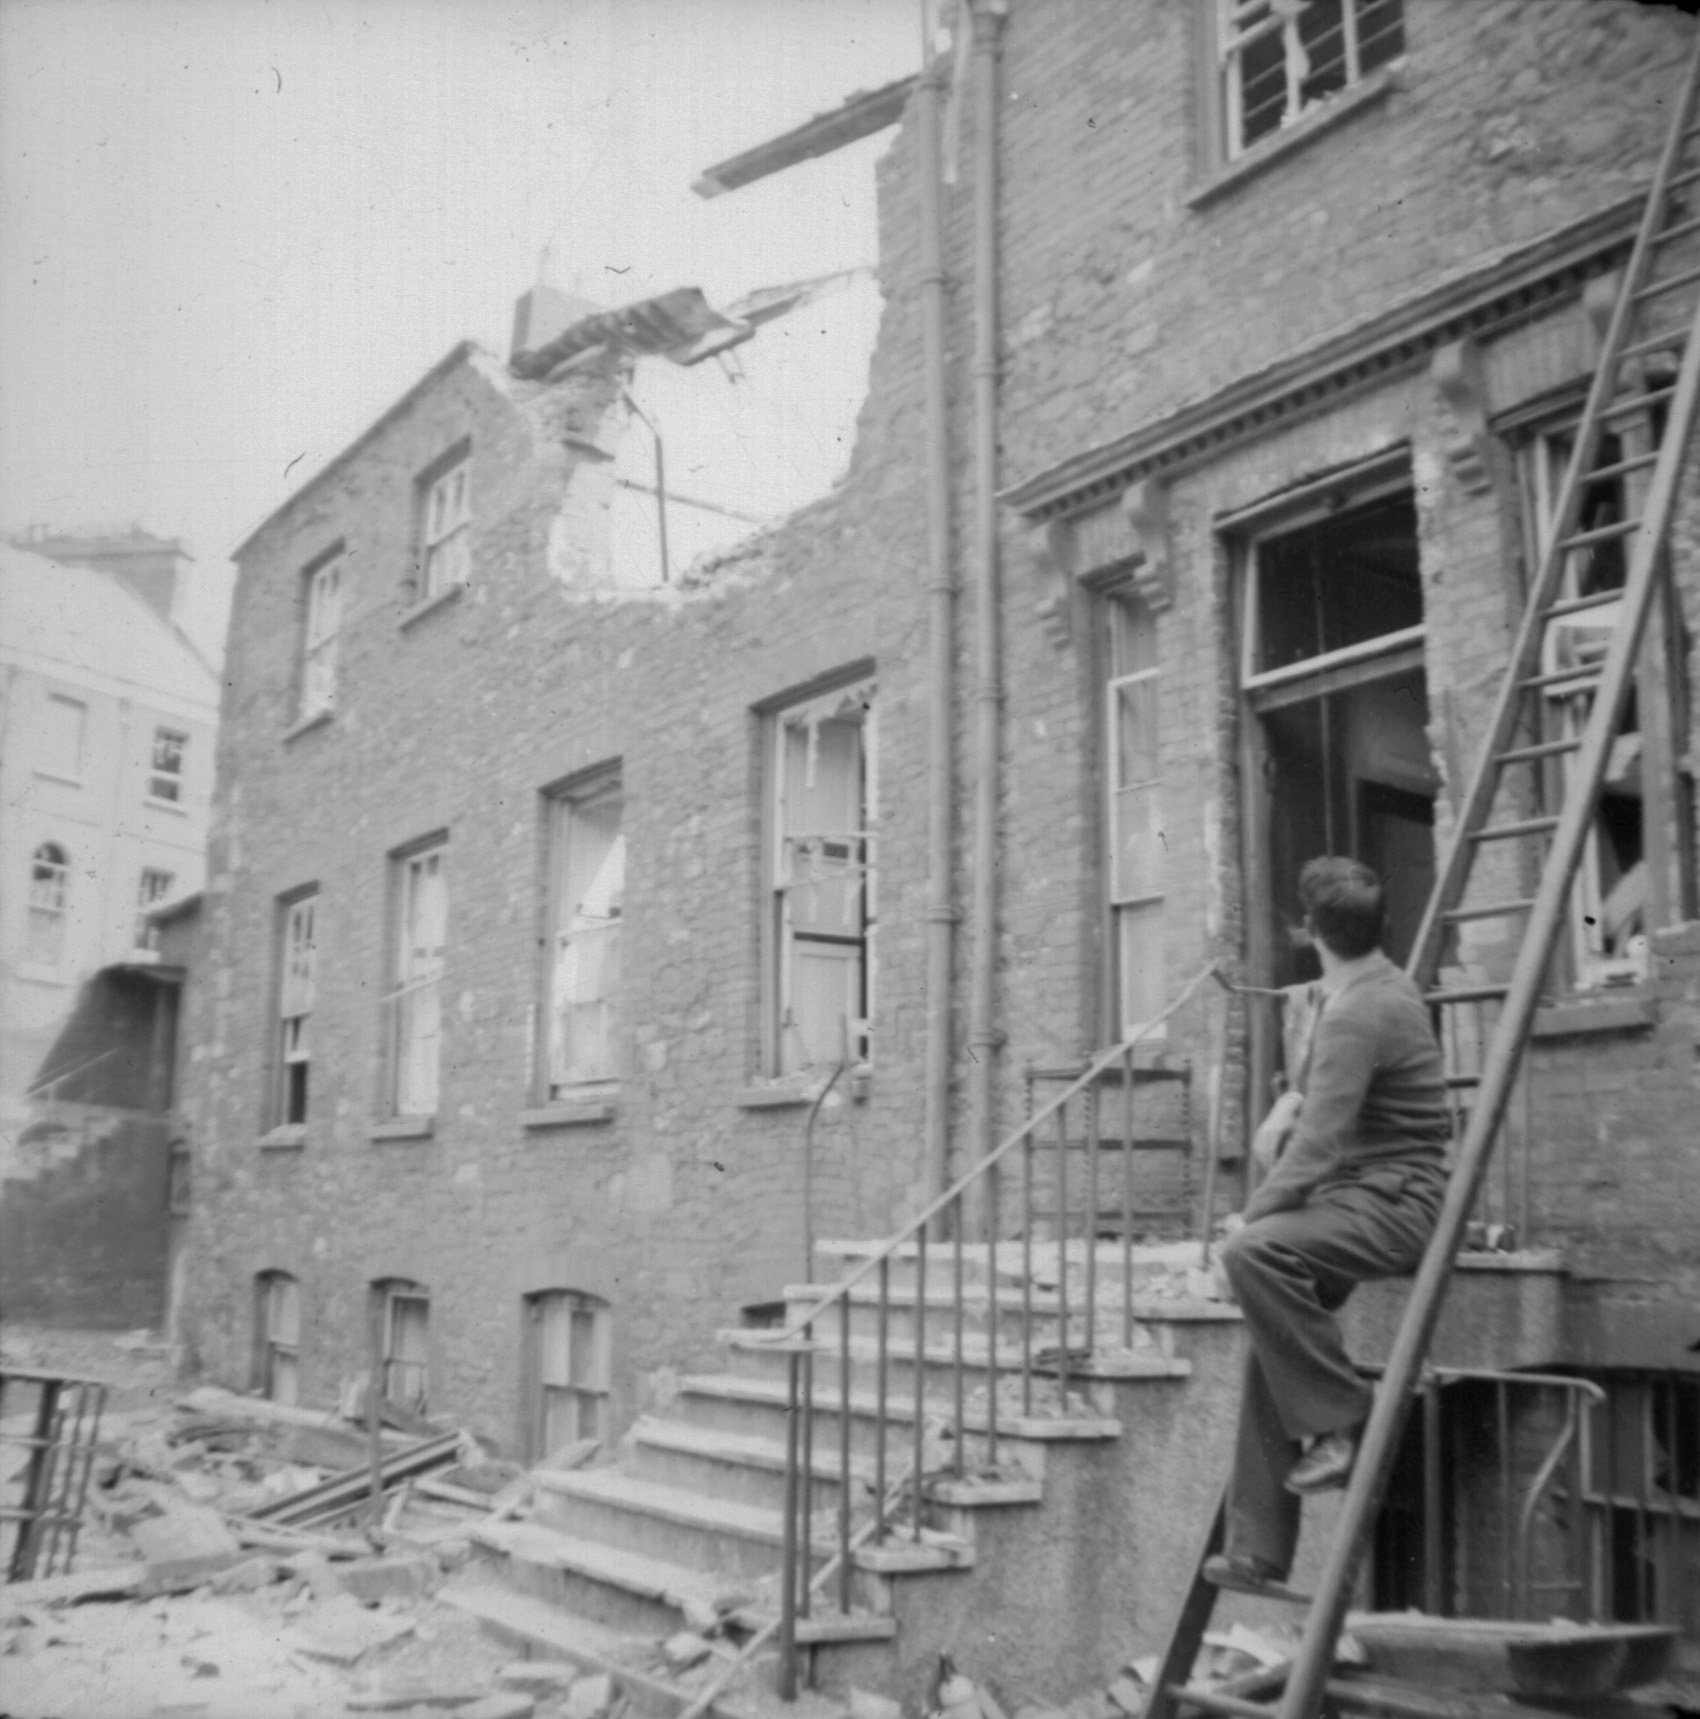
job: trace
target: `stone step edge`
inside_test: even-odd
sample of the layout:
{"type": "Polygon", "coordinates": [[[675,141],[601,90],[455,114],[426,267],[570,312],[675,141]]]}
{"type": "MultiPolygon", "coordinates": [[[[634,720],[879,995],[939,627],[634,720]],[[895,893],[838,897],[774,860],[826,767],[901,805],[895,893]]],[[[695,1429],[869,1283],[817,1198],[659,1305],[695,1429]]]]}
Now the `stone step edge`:
{"type": "Polygon", "coordinates": [[[685,1599],[711,1600],[729,1585],[729,1580],[572,1534],[541,1522],[479,1524],[469,1535],[474,1543],[520,1561],[546,1564],[647,1599],[656,1600],[682,1610],[685,1599]]]}
{"type": "MultiPolygon", "coordinates": [[[[686,1421],[645,1415],[633,1424],[629,1437],[641,1447],[691,1455],[732,1465],[783,1474],[788,1456],[783,1441],[721,1432],[686,1421]]],[[[812,1465],[817,1480],[836,1481],[841,1477],[840,1458],[836,1452],[816,1451],[812,1465]]],[[[852,1482],[872,1481],[877,1469],[871,1458],[852,1455],[850,1466],[852,1482]]]]}
{"type": "MultiPolygon", "coordinates": [[[[539,1491],[685,1527],[773,1546],[783,1545],[783,1512],[732,1500],[712,1498],[689,1489],[636,1479],[615,1468],[574,1471],[538,1471],[534,1477],[539,1491]]],[[[816,1523],[836,1522],[836,1511],[816,1511],[816,1523]]]]}
{"type": "MultiPolygon", "coordinates": [[[[1119,1419],[1103,1416],[1039,1417],[1000,1413],[997,1419],[998,1438],[1022,1439],[1034,1442],[1106,1441],[1120,1438],[1125,1430],[1119,1419]]],[[[784,1383],[729,1373],[687,1376],[679,1381],[680,1396],[710,1396],[786,1408],[787,1392],[784,1383]]],[[[886,1408],[887,1421],[914,1423],[913,1396],[888,1398],[886,1408]]],[[[851,1413],[859,1418],[874,1418],[879,1410],[875,1394],[851,1391],[851,1413]]],[[[838,1418],[840,1405],[836,1391],[817,1390],[814,1397],[817,1413],[838,1418]]],[[[923,1405],[926,1416],[946,1421],[953,1419],[953,1406],[931,1399],[923,1405]]],[[[985,1413],[971,1410],[964,1415],[964,1430],[978,1434],[989,1430],[985,1413]]]]}
{"type": "MultiPolygon", "coordinates": [[[[624,1664],[613,1651],[620,1637],[614,1632],[531,1597],[486,1587],[463,1586],[441,1588],[436,1598],[475,1619],[490,1632],[525,1646],[544,1648],[548,1657],[566,1659],[589,1673],[606,1673],[623,1693],[644,1697],[657,1707],[682,1712],[696,1701],[701,1693],[624,1664]]],[[[705,1719],[766,1719],[773,1705],[772,1696],[760,1700],[741,1690],[716,1696],[705,1719]]],[[[844,1708],[820,1708],[821,1714],[844,1715],[844,1708]]]]}
{"type": "MultiPolygon", "coordinates": [[[[1191,1360],[1147,1351],[1116,1348],[1071,1360],[1070,1377],[1117,1380],[1186,1378],[1192,1374],[1191,1360]]],[[[785,1354],[789,1347],[748,1328],[723,1328],[715,1334],[718,1344],[746,1353],[785,1354]]],[[[985,1371],[990,1361],[985,1338],[964,1334],[963,1369],[985,1371]]],[[[851,1336],[849,1347],[852,1361],[878,1361],[878,1337],[851,1336]]],[[[1019,1375],[1022,1370],[1021,1350],[1000,1344],[995,1364],[1005,1375],[1019,1375]]],[[[925,1357],[928,1367],[951,1368],[956,1363],[953,1346],[927,1346],[925,1357]]],[[[1035,1345],[1028,1367],[1036,1376],[1055,1377],[1059,1370],[1054,1361],[1041,1361],[1046,1345],[1035,1345]]],[[[887,1357],[913,1365],[916,1349],[912,1342],[887,1338],[887,1357]]],[[[827,1366],[842,1352],[836,1331],[814,1341],[817,1356],[827,1356],[827,1366]]]]}

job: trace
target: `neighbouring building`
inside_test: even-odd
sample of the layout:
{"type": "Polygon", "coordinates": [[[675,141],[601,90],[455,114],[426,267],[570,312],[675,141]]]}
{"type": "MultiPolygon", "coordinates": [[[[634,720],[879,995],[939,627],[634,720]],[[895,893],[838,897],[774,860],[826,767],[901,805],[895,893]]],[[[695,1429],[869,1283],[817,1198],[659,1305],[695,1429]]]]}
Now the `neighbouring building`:
{"type": "Polygon", "coordinates": [[[170,619],[187,558],[181,544],[133,532],[118,537],[46,537],[0,547],[0,1034],[0,1298],[8,1317],[119,1328],[156,1324],[162,1315],[166,1272],[168,1126],[163,1114],[181,970],[162,959],[149,915],[154,906],[199,889],[211,801],[218,694],[215,674],[170,619]]]}
{"type": "MultiPolygon", "coordinates": [[[[924,104],[901,89],[868,125],[908,108],[880,171],[883,315],[847,475],[824,497],[663,582],[620,561],[608,530],[632,367],[740,335],[681,295],[525,331],[509,361],[459,346],[241,548],[187,1100],[195,1165],[186,1330],[202,1365],[229,1381],[327,1402],[364,1365],[374,1309],[389,1393],[530,1454],[669,1410],[716,1330],[825,1264],[821,1239],[885,1236],[1022,1117],[1035,1073],[1074,1069],[1152,1019],[1213,960],[1255,989],[1229,1005],[1205,988],[1139,1048],[1141,1067],[1184,1088],[1179,1140],[1141,1197],[1140,1237],[1195,1233],[1213,1137],[1229,1205],[1280,1054],[1272,991],[1306,977],[1286,933],[1298,866],[1321,850],[1357,853],[1390,881],[1390,953],[1408,949],[1497,683],[1696,27],[1678,12],[1619,0],[1019,0],[977,7],[951,105],[956,181],[943,186],[943,373],[952,524],[949,803],[930,803],[940,573],[929,570],[924,104]],[[974,189],[995,166],[996,281],[975,280],[974,189]],[[973,449],[995,448],[996,533],[979,534],[973,449]],[[995,427],[976,319],[996,311],[995,427]],[[928,876],[932,813],[947,817],[949,876],[928,876]],[[928,995],[937,927],[949,926],[948,993],[928,995]],[[975,661],[992,588],[995,654],[975,661]],[[942,1023],[947,1090],[928,1086],[942,1023]]],[[[1499,1167],[1441,1358],[1459,1366],[1572,1373],[1597,1385],[1568,1519],[1593,1612],[1700,1624],[1699,921],[1696,896],[1700,496],[1680,496],[1658,629],[1615,755],[1499,1167]]],[[[1044,1539],[1038,1587],[981,1568],[949,1627],[1017,1683],[1152,1647],[1225,1456],[1231,1308],[1152,1320],[1195,1373],[1159,1411],[1116,1396],[1120,1425],[1155,1415],[1143,1455],[1082,1455],[1074,1531],[1044,1539]]],[[[1392,1606],[1485,1581],[1490,1557],[1466,1536],[1417,1548],[1390,1504],[1374,1597],[1392,1606]]],[[[1460,1510],[1477,1484],[1465,1433],[1493,1411],[1464,1389],[1443,1426],[1460,1510]]],[[[1612,616],[1601,608],[1552,635],[1554,673],[1595,657],[1612,616]]],[[[1623,560],[1606,542],[1574,570],[1577,596],[1622,583],[1623,560]]],[[[812,152],[784,139],[718,179],[723,189],[812,152]]],[[[1464,930],[1452,964],[1491,976],[1509,954],[1464,930]]],[[[1552,724],[1574,724],[1588,694],[1553,678],[1552,724]]],[[[1386,1298],[1363,1297],[1365,1343],[1383,1342],[1386,1298]]],[[[911,1632],[896,1651],[913,1687],[929,1645],[911,1632]]],[[[1590,529],[1621,516],[1625,498],[1600,484],[1590,529]]]]}

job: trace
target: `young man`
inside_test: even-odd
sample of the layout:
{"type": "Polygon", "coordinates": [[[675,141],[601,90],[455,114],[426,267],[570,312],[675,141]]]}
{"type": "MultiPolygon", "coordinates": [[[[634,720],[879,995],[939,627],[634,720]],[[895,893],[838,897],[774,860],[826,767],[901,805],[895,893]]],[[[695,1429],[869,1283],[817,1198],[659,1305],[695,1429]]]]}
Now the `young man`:
{"type": "Polygon", "coordinates": [[[1244,1318],[1248,1344],[1234,1470],[1229,1489],[1226,1551],[1206,1563],[1205,1576],[1217,1584],[1253,1591],[1286,1581],[1297,1543],[1301,1495],[1346,1483],[1372,1395],[1349,1361],[1334,1315],[1359,1281],[1404,1275],[1415,1268],[1432,1232],[1445,1188],[1450,1127],[1441,1057],[1426,1007],[1414,984],[1379,951],[1385,898],[1376,873],[1349,858],[1321,857],[1305,865],[1298,886],[1307,930],[1322,962],[1321,999],[1304,1068],[1294,1072],[1295,1093],[1260,1132],[1253,1152],[1274,1163],[1238,1219],[1230,1219],[1221,1259],[1244,1318]],[[1291,1130],[1277,1160],[1272,1135],[1290,1120],[1291,1130]]]}

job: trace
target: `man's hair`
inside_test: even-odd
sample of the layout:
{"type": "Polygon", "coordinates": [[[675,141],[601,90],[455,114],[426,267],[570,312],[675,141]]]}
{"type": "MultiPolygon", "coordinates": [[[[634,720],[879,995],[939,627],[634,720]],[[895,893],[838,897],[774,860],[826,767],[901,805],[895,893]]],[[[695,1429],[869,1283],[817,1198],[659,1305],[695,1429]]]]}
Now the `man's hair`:
{"type": "Polygon", "coordinates": [[[1385,898],[1382,884],[1376,873],[1362,862],[1338,856],[1319,856],[1306,863],[1299,876],[1299,898],[1312,928],[1333,954],[1347,960],[1365,955],[1378,946],[1383,928],[1385,898]]]}

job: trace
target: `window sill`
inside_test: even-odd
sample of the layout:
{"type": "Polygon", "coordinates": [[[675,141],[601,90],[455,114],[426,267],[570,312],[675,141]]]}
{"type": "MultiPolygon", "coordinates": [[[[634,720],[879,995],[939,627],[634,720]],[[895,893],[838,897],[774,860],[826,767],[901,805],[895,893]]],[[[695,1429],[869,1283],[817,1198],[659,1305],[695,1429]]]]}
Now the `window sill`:
{"type": "Polygon", "coordinates": [[[1345,120],[1367,108],[1381,103],[1396,85],[1398,65],[1383,66],[1356,85],[1336,95],[1273,136],[1256,144],[1248,153],[1219,168],[1184,197],[1185,205],[1194,210],[1202,209],[1345,120]]]}
{"type": "MultiPolygon", "coordinates": [[[[748,1085],[738,1095],[735,1101],[737,1107],[746,1110],[793,1108],[813,1105],[822,1094],[822,1089],[830,1076],[829,1072],[821,1074],[812,1074],[806,1077],[790,1076],[748,1085]]],[[[853,1065],[844,1072],[835,1088],[856,1101],[866,1100],[871,1088],[872,1070],[867,1063],[853,1065]]]]}
{"type": "Polygon", "coordinates": [[[83,778],[64,774],[54,771],[39,768],[35,768],[32,773],[36,778],[57,784],[80,789],[86,785],[83,778]]]}
{"type": "Polygon", "coordinates": [[[268,1152],[302,1150],[306,1140],[306,1124],[279,1125],[260,1137],[257,1143],[260,1149],[268,1152]]]}
{"type": "Polygon", "coordinates": [[[524,1110],[520,1115],[521,1127],[528,1131],[536,1131],[604,1124],[615,1119],[618,1101],[612,1096],[576,1101],[558,1101],[548,1105],[524,1110]]]}
{"type": "Polygon", "coordinates": [[[303,716],[285,730],[282,738],[286,744],[313,730],[329,725],[334,717],[334,710],[327,707],[303,716]]]}
{"type": "Polygon", "coordinates": [[[14,970],[16,977],[36,983],[57,985],[67,983],[68,979],[64,969],[58,966],[32,962],[20,962],[14,970]]]}
{"type": "Polygon", "coordinates": [[[149,795],[144,797],[144,804],[151,811],[167,812],[177,816],[187,817],[187,809],[181,802],[162,799],[149,795]]]}
{"type": "Polygon", "coordinates": [[[1593,996],[1573,995],[1537,1010],[1530,1035],[1536,1040],[1640,1030],[1656,1025],[1658,1015],[1657,998],[1649,991],[1637,987],[1616,989],[1593,996]]]}
{"type": "Polygon", "coordinates": [[[452,584],[412,605],[401,616],[398,623],[399,629],[405,631],[426,616],[457,601],[467,588],[465,581],[452,584]]]}
{"type": "Polygon", "coordinates": [[[369,1130],[369,1137],[375,1142],[432,1138],[435,1131],[435,1115],[421,1115],[395,1118],[372,1124],[369,1130]]]}

